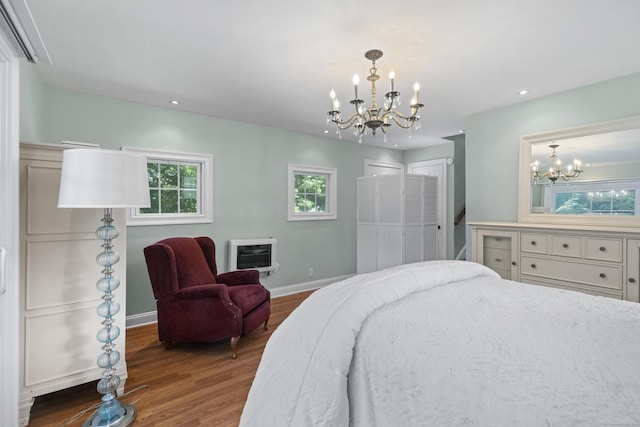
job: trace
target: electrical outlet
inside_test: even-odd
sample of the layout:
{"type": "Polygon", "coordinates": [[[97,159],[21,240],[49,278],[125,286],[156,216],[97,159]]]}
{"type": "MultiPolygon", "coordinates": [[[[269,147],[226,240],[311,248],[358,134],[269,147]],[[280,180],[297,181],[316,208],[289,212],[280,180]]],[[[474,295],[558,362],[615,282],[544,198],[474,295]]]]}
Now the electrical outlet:
{"type": "Polygon", "coordinates": [[[313,267],[309,267],[308,272],[309,277],[315,276],[314,275],[314,271],[313,267]]]}

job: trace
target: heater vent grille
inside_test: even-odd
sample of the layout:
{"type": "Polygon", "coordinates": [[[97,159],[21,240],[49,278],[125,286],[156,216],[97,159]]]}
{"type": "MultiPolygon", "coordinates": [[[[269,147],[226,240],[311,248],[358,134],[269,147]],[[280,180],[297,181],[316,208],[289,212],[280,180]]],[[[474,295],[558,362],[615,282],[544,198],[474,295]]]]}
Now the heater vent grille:
{"type": "Polygon", "coordinates": [[[263,238],[261,239],[242,239],[229,241],[229,271],[248,269],[253,269],[262,272],[272,272],[277,270],[276,253],[276,244],[277,240],[274,238],[263,238]]]}

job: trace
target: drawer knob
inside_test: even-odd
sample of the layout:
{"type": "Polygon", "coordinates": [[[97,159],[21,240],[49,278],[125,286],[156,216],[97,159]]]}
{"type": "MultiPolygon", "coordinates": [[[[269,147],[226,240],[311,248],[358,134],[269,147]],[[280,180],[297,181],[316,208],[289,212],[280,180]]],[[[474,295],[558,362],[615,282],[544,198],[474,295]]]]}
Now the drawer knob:
{"type": "Polygon", "coordinates": [[[634,279],[636,278],[632,278],[632,277],[627,280],[631,283],[635,283],[636,280],[634,279]]]}
{"type": "Polygon", "coordinates": [[[534,269],[536,268],[536,264],[531,264],[531,268],[535,268],[534,269]]]}
{"type": "Polygon", "coordinates": [[[562,247],[564,248],[568,248],[570,246],[566,243],[563,243],[562,247]]]}
{"type": "Polygon", "coordinates": [[[536,241],[531,241],[531,245],[534,246],[536,245],[536,241]]]}
{"type": "Polygon", "coordinates": [[[502,259],[498,258],[496,258],[495,261],[498,262],[502,262],[502,259]]]}
{"type": "Polygon", "coordinates": [[[601,273],[598,275],[602,278],[606,278],[606,274],[605,273],[601,273]]]}
{"type": "Polygon", "coordinates": [[[602,246],[598,249],[602,252],[605,252],[606,251],[606,247],[602,246]]]}
{"type": "Polygon", "coordinates": [[[510,263],[514,266],[517,264],[515,263],[517,262],[513,261],[510,263]]]}

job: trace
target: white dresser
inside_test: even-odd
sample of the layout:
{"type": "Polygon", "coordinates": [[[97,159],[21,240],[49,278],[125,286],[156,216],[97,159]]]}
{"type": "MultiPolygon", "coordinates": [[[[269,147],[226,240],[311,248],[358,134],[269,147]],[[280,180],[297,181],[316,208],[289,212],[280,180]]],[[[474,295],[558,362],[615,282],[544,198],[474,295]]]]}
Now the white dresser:
{"type": "Polygon", "coordinates": [[[504,278],[531,284],[561,288],[636,302],[640,302],[639,278],[640,274],[640,229],[629,228],[582,226],[497,222],[469,222],[472,233],[472,260],[483,264],[495,270],[504,278]]]}
{"type": "MultiPolygon", "coordinates": [[[[103,294],[94,287],[101,275],[101,268],[95,261],[96,255],[102,251],[101,242],[95,235],[95,230],[102,225],[103,210],[97,209],[57,209],[63,147],[54,145],[21,144],[20,151],[20,350],[20,424],[27,425],[34,397],[101,378],[101,370],[96,363],[102,345],[95,339],[102,319],[95,312],[103,294]]],[[[121,306],[120,312],[115,317],[121,332],[116,348],[122,356],[116,368],[122,381],[118,393],[122,393],[127,376],[125,357],[126,231],[123,208],[114,211],[114,222],[121,234],[114,242],[115,249],[120,255],[120,261],[113,267],[122,284],[114,293],[121,306]]]]}

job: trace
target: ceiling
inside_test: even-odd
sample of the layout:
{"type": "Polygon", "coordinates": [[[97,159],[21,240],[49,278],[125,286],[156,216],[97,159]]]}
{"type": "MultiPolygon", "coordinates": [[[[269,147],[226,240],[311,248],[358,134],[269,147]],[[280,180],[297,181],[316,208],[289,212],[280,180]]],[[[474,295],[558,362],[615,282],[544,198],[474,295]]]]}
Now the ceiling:
{"type": "MultiPolygon", "coordinates": [[[[42,78],[49,85],[87,93],[295,131],[328,138],[336,138],[335,129],[326,124],[326,113],[330,108],[329,91],[335,88],[344,110],[353,94],[352,75],[358,72],[363,82],[371,63],[363,57],[366,50],[379,49],[385,53],[376,63],[380,75],[378,100],[389,89],[388,72],[394,70],[396,89],[402,93],[406,113],[415,80],[421,83],[422,128],[410,134],[394,125],[389,131],[387,144],[380,135],[364,137],[365,143],[407,150],[442,142],[441,137],[455,135],[464,125],[465,116],[640,71],[639,39],[640,1],[634,0],[397,0],[393,2],[373,0],[274,1],[148,0],[26,0],[54,64],[38,64],[42,78]],[[181,101],[176,107],[168,103],[172,98],[181,101]],[[518,95],[521,89],[529,90],[528,95],[518,95]]],[[[357,143],[350,129],[341,136],[346,143],[357,143]]],[[[361,95],[369,93],[367,86],[361,84],[361,95]]]]}

